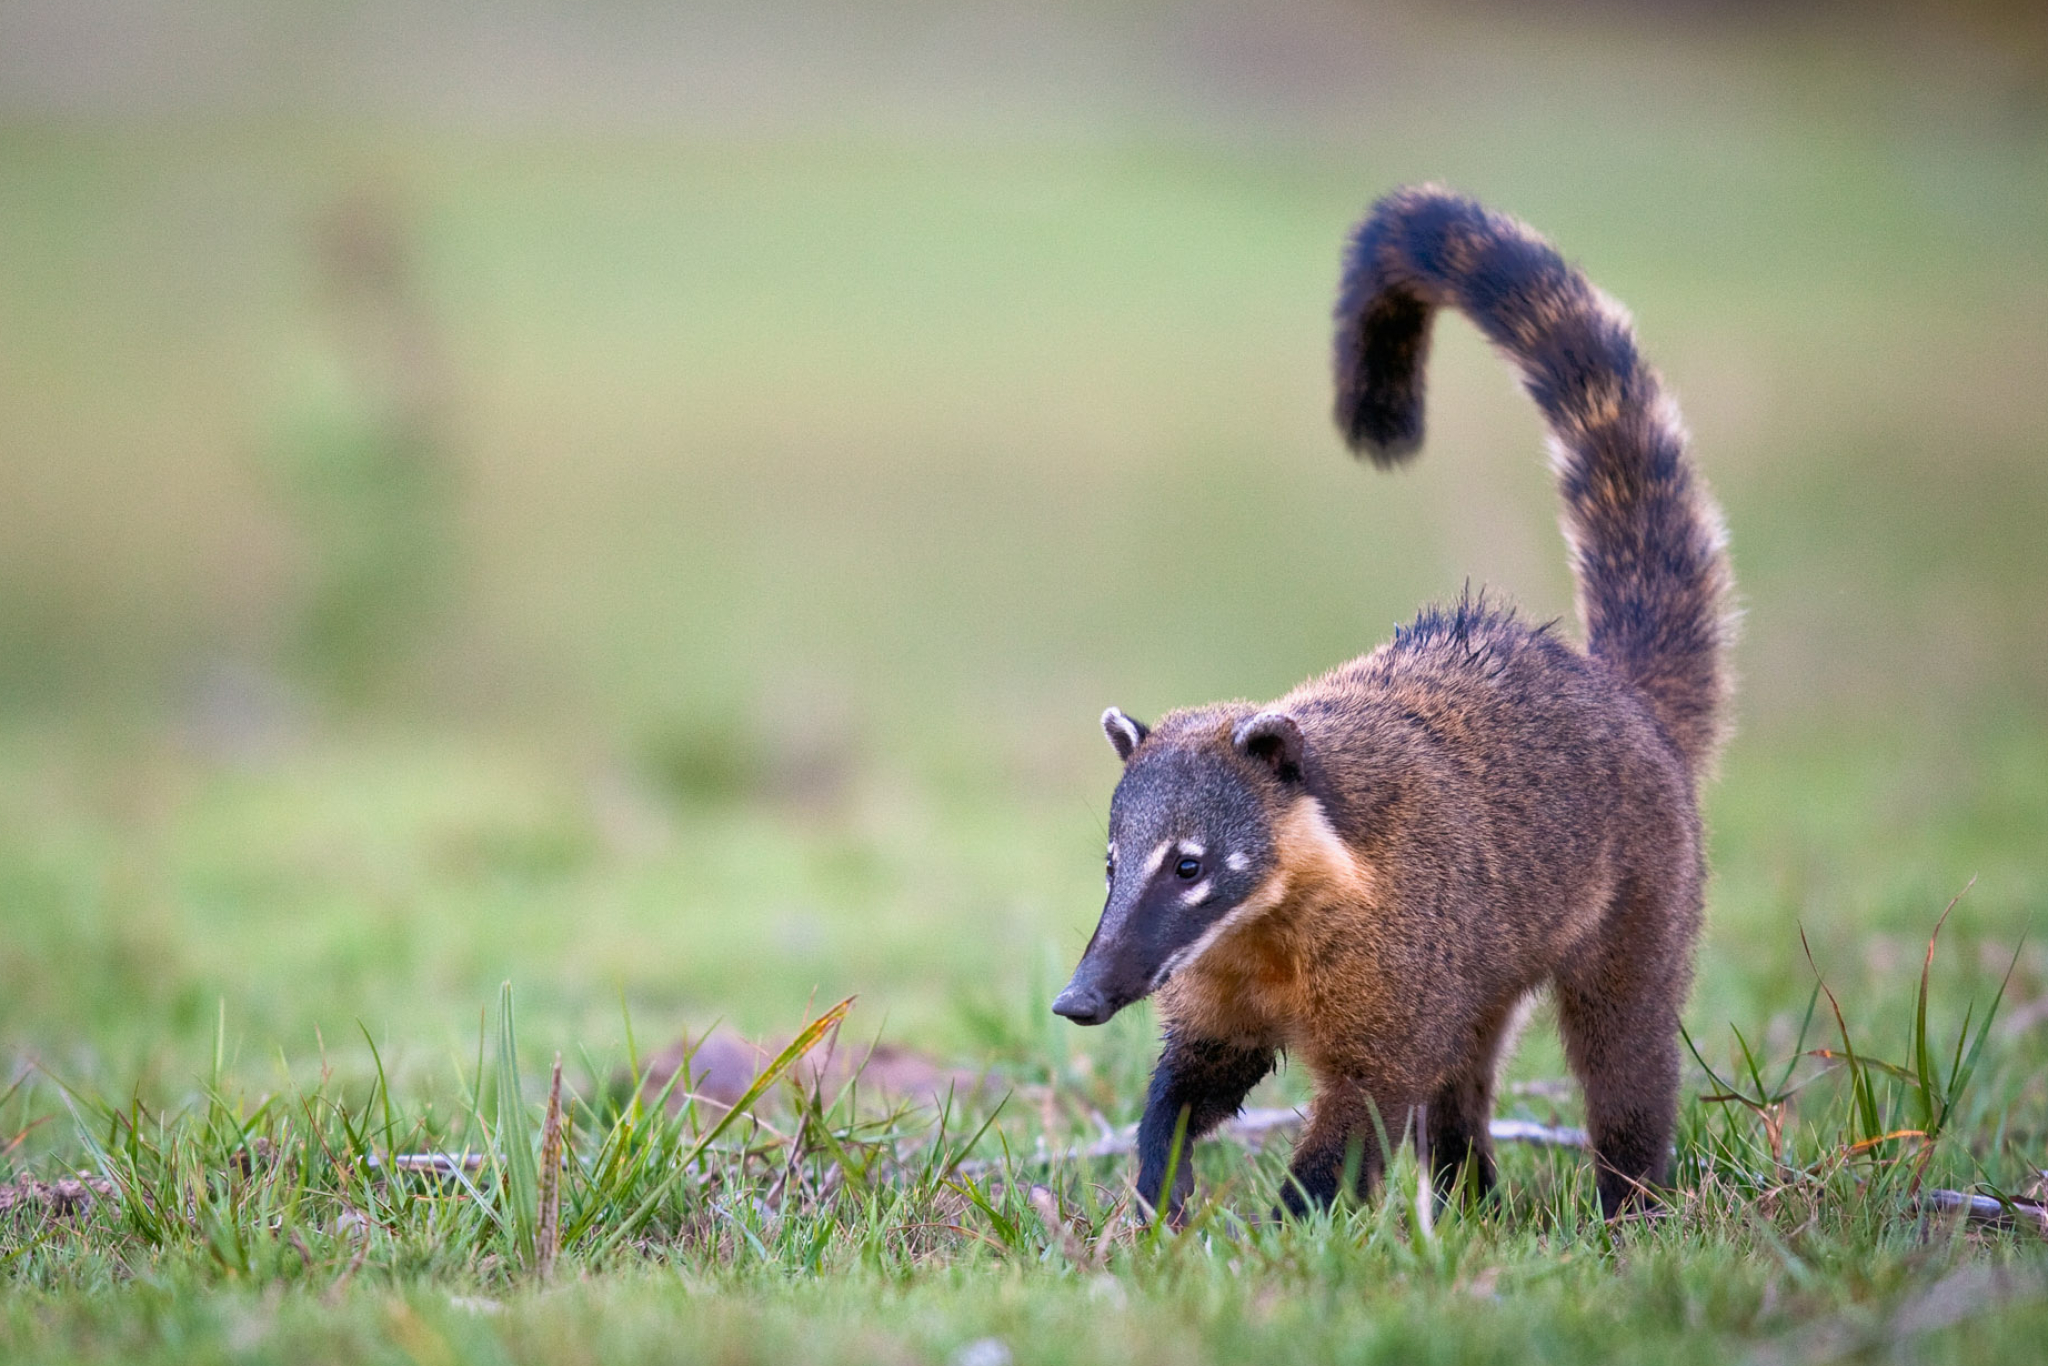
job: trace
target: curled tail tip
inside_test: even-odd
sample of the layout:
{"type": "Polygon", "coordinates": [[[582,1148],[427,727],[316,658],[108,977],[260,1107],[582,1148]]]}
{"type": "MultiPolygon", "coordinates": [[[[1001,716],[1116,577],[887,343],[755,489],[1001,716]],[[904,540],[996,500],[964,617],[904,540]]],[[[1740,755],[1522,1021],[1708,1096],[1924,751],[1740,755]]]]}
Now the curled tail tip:
{"type": "Polygon", "coordinates": [[[1439,187],[1427,186],[1396,190],[1377,201],[1353,235],[1346,254],[1335,316],[1334,375],[1336,385],[1335,422],[1351,451],[1383,469],[1402,464],[1420,448],[1424,434],[1424,383],[1433,303],[1416,293],[1400,266],[1406,253],[1398,247],[1390,251],[1388,239],[1420,208],[1450,194],[1439,187]]]}
{"type": "Polygon", "coordinates": [[[1480,201],[1436,182],[1399,187],[1374,201],[1352,235],[1351,273],[1370,278],[1381,288],[1401,283],[1414,284],[1411,274],[1418,265],[1427,271],[1442,270],[1448,263],[1441,259],[1444,246],[1453,239],[1525,235],[1518,222],[1489,210],[1480,201]]]}
{"type": "Polygon", "coordinates": [[[1420,401],[1401,403],[1380,394],[1340,392],[1335,418],[1347,446],[1354,456],[1370,461],[1376,468],[1389,469],[1406,463],[1421,449],[1424,433],[1420,401]]]}
{"type": "Polygon", "coordinates": [[[1396,187],[1375,200],[1361,225],[1361,232],[1369,228],[1412,217],[1419,213],[1432,210],[1482,214],[1486,212],[1477,200],[1440,182],[1426,181],[1396,187]]]}

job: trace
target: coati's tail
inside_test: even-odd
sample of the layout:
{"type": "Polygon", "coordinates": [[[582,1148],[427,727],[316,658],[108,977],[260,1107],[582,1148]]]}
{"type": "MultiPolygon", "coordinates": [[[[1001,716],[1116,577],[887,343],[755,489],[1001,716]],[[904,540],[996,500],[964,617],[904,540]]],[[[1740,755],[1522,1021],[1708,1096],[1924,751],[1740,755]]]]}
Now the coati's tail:
{"type": "Polygon", "coordinates": [[[1519,367],[1525,386],[1549,422],[1578,601],[1590,652],[1639,687],[1696,774],[1710,765],[1721,737],[1732,585],[1719,510],[1687,459],[1679,414],[1637,349],[1629,316],[1525,225],[1436,186],[1400,190],[1376,203],[1351,242],[1336,312],[1336,418],[1352,449],[1386,468],[1412,455],[1423,437],[1424,368],[1434,312],[1445,305],[1461,310],[1519,367]]]}

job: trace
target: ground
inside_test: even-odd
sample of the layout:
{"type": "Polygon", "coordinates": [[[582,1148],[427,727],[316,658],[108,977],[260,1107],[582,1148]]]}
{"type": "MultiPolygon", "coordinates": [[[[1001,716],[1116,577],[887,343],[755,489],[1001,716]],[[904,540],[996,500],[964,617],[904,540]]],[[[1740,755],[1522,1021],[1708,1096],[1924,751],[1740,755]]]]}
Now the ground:
{"type": "MultiPolygon", "coordinates": [[[[2036,1233],[1930,1216],[1931,1188],[2028,1195],[2048,1158],[2048,958],[2038,944],[2048,806],[2048,388],[2048,114],[1925,49],[1618,30],[1580,46],[1461,19],[1338,129],[1085,114],[1063,124],[610,127],[8,116],[1,132],[0,287],[0,1182],[95,1173],[118,1187],[89,1210],[0,1211],[0,1358],[38,1360],[1410,1360],[2032,1359],[2048,1323],[2048,1260],[2036,1233]],[[1694,998],[1678,1192],[1659,1221],[1605,1229],[1577,1153],[1511,1148],[1500,1207],[1418,1218],[1412,1162],[1385,1201],[1297,1229],[1247,1222],[1275,1198],[1286,1146],[1204,1145],[1196,1223],[1179,1235],[1142,1228],[1124,1202],[1125,1160],[1037,1161],[1136,1118],[1154,1027],[1142,1009],[1083,1033],[1045,1008],[1093,926],[1112,758],[1093,717],[1282,691],[1471,580],[1568,619],[1571,602],[1534,413],[1464,323],[1445,322],[1432,377],[1429,446],[1411,474],[1352,466],[1327,427],[1326,322],[1341,236],[1379,189],[1441,178],[1535,222],[1633,311],[1728,512],[1745,612],[1737,736],[1707,796],[1714,876],[1694,998]],[[716,1119],[630,1105],[633,1062],[712,1022],[783,1039],[851,996],[840,1048],[880,1037],[995,1080],[946,1116],[779,1088],[685,1163],[716,1119]],[[541,1275],[542,1113],[556,1053],[570,1104],[558,1260],[541,1275]],[[472,1178],[389,1177],[398,1152],[495,1153],[472,1178]],[[390,232],[405,263],[395,285],[319,243],[390,232]]],[[[1556,1040],[1540,1014],[1513,1066],[1504,1115],[1573,1123],[1556,1040]]],[[[1254,1100],[1300,1101],[1286,1074],[1254,1100]]]]}

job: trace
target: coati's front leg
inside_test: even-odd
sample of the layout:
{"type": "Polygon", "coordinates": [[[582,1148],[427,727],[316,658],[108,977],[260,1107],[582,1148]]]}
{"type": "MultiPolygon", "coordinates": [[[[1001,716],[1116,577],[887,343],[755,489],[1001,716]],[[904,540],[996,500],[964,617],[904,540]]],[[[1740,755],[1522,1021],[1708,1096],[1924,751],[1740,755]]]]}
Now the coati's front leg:
{"type": "Polygon", "coordinates": [[[1379,1183],[1392,1149],[1403,1140],[1411,1120],[1412,1104],[1389,1100],[1391,1092],[1351,1077],[1325,1081],[1317,1091],[1310,1120],[1296,1145],[1277,1215],[1300,1216],[1315,1208],[1327,1208],[1336,1201],[1354,1147],[1357,1151],[1355,1195],[1367,1198],[1379,1183]]]}
{"type": "Polygon", "coordinates": [[[1164,1049],[1155,1069],[1138,1133],[1138,1193],[1152,1208],[1159,1209],[1181,1113],[1188,1114],[1171,1192],[1164,1204],[1170,1218],[1178,1223],[1183,1204],[1192,1189],[1192,1152],[1195,1141],[1237,1112],[1250,1090],[1272,1070],[1276,1056],[1273,1048],[1177,1034],[1169,1030],[1164,1049]]]}
{"type": "Polygon", "coordinates": [[[1476,1068],[1464,1070],[1445,1083],[1428,1106],[1426,1126],[1431,1180],[1438,1200],[1447,1203],[1462,1190],[1464,1200],[1475,1203],[1485,1200],[1496,1187],[1496,1168],[1489,1134],[1493,1086],[1491,1075],[1481,1076],[1476,1068]]]}

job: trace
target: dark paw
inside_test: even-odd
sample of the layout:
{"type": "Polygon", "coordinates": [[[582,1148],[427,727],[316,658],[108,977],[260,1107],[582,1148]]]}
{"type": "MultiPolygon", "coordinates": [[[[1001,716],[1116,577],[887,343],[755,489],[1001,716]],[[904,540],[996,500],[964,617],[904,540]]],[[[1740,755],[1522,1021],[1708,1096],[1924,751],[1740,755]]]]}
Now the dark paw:
{"type": "Polygon", "coordinates": [[[1280,1202],[1271,1212],[1271,1220],[1276,1223],[1305,1218],[1313,1214],[1326,1210],[1330,1204],[1330,1198],[1317,1192],[1307,1191],[1297,1182],[1290,1181],[1282,1190],[1280,1202]]]}
{"type": "Polygon", "coordinates": [[[1463,1213],[1480,1212],[1497,1207],[1500,1202],[1499,1190],[1491,1174],[1468,1168],[1437,1172],[1432,1179],[1433,1206],[1439,1215],[1454,1206],[1463,1213]]]}

